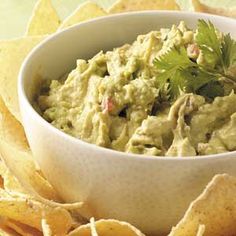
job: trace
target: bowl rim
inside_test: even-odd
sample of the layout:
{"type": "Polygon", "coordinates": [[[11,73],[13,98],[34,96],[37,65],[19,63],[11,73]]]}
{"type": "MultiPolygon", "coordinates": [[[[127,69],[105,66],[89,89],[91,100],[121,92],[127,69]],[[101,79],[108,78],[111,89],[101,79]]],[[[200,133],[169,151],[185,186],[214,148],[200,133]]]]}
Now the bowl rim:
{"type": "MultiPolygon", "coordinates": [[[[55,38],[65,33],[81,26],[86,26],[86,25],[97,21],[101,21],[108,20],[112,18],[120,18],[125,16],[158,14],[160,15],[171,15],[169,16],[177,15],[182,16],[180,15],[192,17],[193,15],[206,18],[214,18],[220,20],[229,22],[236,25],[236,19],[231,18],[212,14],[196,12],[169,10],[146,10],[144,11],[137,11],[121,13],[114,14],[106,16],[98,17],[85,21],[56,32],[50,35],[40,42],[37,46],[33,48],[24,60],[21,66],[18,76],[18,82],[17,87],[19,100],[25,105],[24,109],[30,113],[30,119],[34,119],[51,132],[56,135],[60,136],[66,141],[71,142],[75,144],[83,145],[98,152],[103,152],[112,158],[117,158],[145,160],[150,161],[148,160],[175,161],[200,161],[212,159],[218,159],[232,157],[236,157],[236,151],[227,152],[218,154],[204,155],[178,157],[180,156],[155,156],[140,154],[129,153],[115,150],[108,148],[102,147],[82,140],[72,136],[58,129],[44,119],[33,107],[26,95],[24,86],[25,74],[27,70],[29,63],[34,56],[47,42],[51,41],[55,38]],[[116,154],[113,157],[112,154],[116,154]]],[[[20,105],[20,111],[22,115],[22,109],[20,105]]]]}

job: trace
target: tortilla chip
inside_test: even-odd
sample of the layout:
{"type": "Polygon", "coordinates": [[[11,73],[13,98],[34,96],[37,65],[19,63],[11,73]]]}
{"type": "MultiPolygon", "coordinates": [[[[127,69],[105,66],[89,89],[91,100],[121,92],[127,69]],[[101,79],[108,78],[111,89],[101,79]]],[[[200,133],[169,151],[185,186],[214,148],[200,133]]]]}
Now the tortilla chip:
{"type": "Polygon", "coordinates": [[[197,0],[191,0],[190,2],[192,5],[194,11],[200,12],[204,12],[204,10],[201,3],[197,0]]]}
{"type": "Polygon", "coordinates": [[[191,12],[195,11],[195,8],[194,8],[192,0],[176,0],[176,2],[179,6],[180,10],[187,11],[193,11],[191,12]]]}
{"type": "Polygon", "coordinates": [[[110,13],[118,13],[132,11],[151,10],[179,10],[179,7],[174,0],[164,0],[166,1],[160,0],[118,0],[118,1],[114,3],[108,11],[110,13]]]}
{"type": "Polygon", "coordinates": [[[3,221],[1,221],[0,224],[0,235],[3,236],[19,236],[19,234],[17,232],[10,228],[5,224],[5,220],[3,221]]]}
{"type": "Polygon", "coordinates": [[[191,203],[189,207],[181,221],[172,230],[169,236],[193,236],[197,235],[198,229],[200,224],[205,225],[205,231],[204,236],[214,236],[231,235],[235,235],[236,231],[236,178],[223,173],[222,175],[216,175],[208,185],[201,195],[195,200],[191,203]]]}
{"type": "Polygon", "coordinates": [[[18,78],[18,74],[22,63],[25,58],[32,49],[34,47],[41,41],[46,37],[44,36],[40,36],[36,37],[32,37],[22,38],[6,41],[2,41],[0,44],[0,85],[1,83],[0,90],[0,94],[6,106],[12,114],[16,117],[18,121],[21,121],[18,102],[17,84],[18,78]]]}
{"type": "Polygon", "coordinates": [[[39,0],[36,4],[31,18],[29,22],[27,30],[26,35],[30,36],[41,35],[50,34],[55,32],[59,26],[60,24],[60,19],[50,0],[39,0]]]}
{"type": "Polygon", "coordinates": [[[13,220],[6,220],[6,221],[5,225],[12,229],[19,234],[23,236],[42,236],[42,233],[38,230],[29,226],[18,222],[13,220]]]}
{"type": "MultiPolygon", "coordinates": [[[[65,227],[66,232],[73,226],[74,222],[68,211],[61,207],[51,207],[44,204],[40,202],[35,201],[32,196],[27,195],[25,190],[21,186],[15,177],[11,175],[6,166],[0,161],[0,173],[4,180],[4,189],[0,189],[0,216],[8,217],[14,220],[7,220],[5,224],[9,228],[13,229],[21,235],[33,236],[42,235],[38,230],[45,230],[45,225],[41,224],[42,219],[44,219],[51,224],[50,227],[52,235],[57,235],[56,233],[60,230],[62,230],[63,225],[59,229],[56,222],[63,220],[68,221],[68,214],[69,216],[69,225],[66,224],[65,227]],[[18,193],[16,196],[13,194],[18,193]],[[52,212],[56,211],[55,214],[52,212]],[[58,219],[55,218],[58,217],[58,219]]],[[[65,235],[63,231],[60,235],[65,235]]]]}
{"type": "MultiPolygon", "coordinates": [[[[35,162],[29,149],[25,135],[23,129],[21,125],[11,114],[7,109],[0,97],[0,139],[5,143],[6,143],[18,152],[22,152],[25,153],[24,157],[21,161],[27,165],[29,170],[31,169],[32,176],[31,181],[34,185],[37,190],[43,197],[54,200],[58,200],[59,199],[56,193],[50,184],[42,177],[40,172],[36,169],[35,162]]],[[[7,167],[0,161],[0,173],[4,180],[4,188],[9,191],[13,191],[22,193],[26,193],[25,192],[18,180],[10,173],[7,167]]]]}
{"type": "Polygon", "coordinates": [[[8,196],[10,197],[0,197],[0,216],[7,217],[11,219],[27,225],[42,231],[41,220],[44,218],[53,225],[52,232],[53,230],[53,235],[65,235],[71,227],[72,219],[69,213],[65,209],[57,207],[53,208],[45,205],[39,202],[25,198],[15,198],[8,196]]]}
{"type": "Polygon", "coordinates": [[[22,126],[8,110],[0,96],[0,139],[4,139],[5,140],[9,143],[16,146],[21,150],[28,150],[29,148],[28,144],[23,127],[22,126]]]}
{"type": "Polygon", "coordinates": [[[43,235],[46,236],[53,236],[52,231],[46,220],[47,219],[42,219],[42,227],[43,235]]]}
{"type": "MultiPolygon", "coordinates": [[[[48,181],[43,178],[37,170],[33,161],[32,154],[29,152],[25,152],[18,150],[14,147],[5,142],[0,140],[0,151],[2,158],[12,174],[13,174],[28,194],[32,195],[35,199],[48,205],[54,207],[63,207],[67,209],[77,209],[81,207],[84,203],[74,203],[68,204],[58,203],[60,199],[48,181]]],[[[15,192],[15,193],[17,197],[17,192],[15,192]]]]}
{"type": "Polygon", "coordinates": [[[9,192],[14,191],[14,192],[25,193],[24,189],[22,187],[16,178],[10,173],[8,169],[3,162],[4,161],[0,161],[0,175],[3,180],[2,188],[9,192]]]}
{"type": "Polygon", "coordinates": [[[63,29],[67,28],[80,22],[88,20],[94,18],[102,16],[104,16],[107,14],[106,11],[96,4],[97,3],[91,2],[86,2],[78,7],[73,13],[64,20],[59,28],[60,30],[63,29]]]}
{"type": "Polygon", "coordinates": [[[235,6],[230,8],[218,7],[213,6],[215,5],[208,5],[204,3],[202,2],[204,1],[195,0],[191,0],[192,2],[193,7],[195,11],[208,13],[213,14],[224,16],[236,18],[236,8],[235,6]]]}
{"type": "Polygon", "coordinates": [[[4,187],[9,191],[22,193],[19,188],[19,183],[24,189],[24,187],[18,177],[24,178],[24,181],[34,186],[34,190],[41,196],[47,199],[54,200],[56,201],[60,199],[55,191],[49,183],[40,175],[35,166],[31,153],[18,150],[14,147],[3,141],[0,141],[0,151],[2,158],[9,170],[16,178],[16,179],[11,175],[6,172],[2,176],[6,182],[4,183],[4,187]],[[17,184],[15,184],[19,181],[18,187],[17,184]]]}
{"type": "MultiPolygon", "coordinates": [[[[139,230],[130,224],[122,221],[114,220],[108,219],[110,220],[99,220],[95,222],[95,226],[93,226],[92,226],[94,230],[95,227],[95,232],[100,236],[145,236],[139,230]]],[[[92,234],[91,226],[91,224],[93,225],[93,219],[92,222],[88,224],[84,225],[81,226],[76,229],[68,234],[68,236],[95,236],[95,234],[92,234]]]]}

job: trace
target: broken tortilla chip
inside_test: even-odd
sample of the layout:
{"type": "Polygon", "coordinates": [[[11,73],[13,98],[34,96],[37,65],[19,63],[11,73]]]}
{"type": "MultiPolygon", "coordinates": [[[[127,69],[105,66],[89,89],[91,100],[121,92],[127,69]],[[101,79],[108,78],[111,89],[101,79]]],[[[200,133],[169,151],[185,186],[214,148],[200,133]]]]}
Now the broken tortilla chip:
{"type": "Polygon", "coordinates": [[[59,28],[60,30],[63,29],[67,28],[80,22],[88,20],[94,18],[102,16],[104,16],[107,14],[106,11],[99,6],[95,3],[91,2],[86,2],[78,7],[73,13],[64,20],[59,28]]]}
{"type": "Polygon", "coordinates": [[[173,227],[171,232],[168,236],[184,236],[182,235],[193,236],[199,235],[210,236],[235,235],[236,229],[236,177],[233,177],[226,174],[216,175],[208,185],[201,195],[195,200],[191,203],[182,220],[178,223],[176,227],[173,227]],[[199,225],[205,225],[201,227],[205,228],[203,229],[199,229],[199,225]],[[203,233],[204,229],[205,230],[204,235],[203,233]]]}
{"type": "Polygon", "coordinates": [[[111,219],[107,220],[97,220],[94,225],[93,220],[88,224],[79,226],[78,228],[68,234],[68,236],[96,236],[96,233],[92,234],[91,223],[94,230],[95,227],[95,232],[100,236],[145,236],[139,230],[130,224],[129,223],[116,220],[112,220],[111,219]]]}
{"type": "Polygon", "coordinates": [[[166,1],[160,0],[118,0],[118,1],[114,3],[108,11],[110,13],[118,13],[132,11],[152,10],[179,10],[179,7],[174,0],[164,0],[166,1]]]}
{"type": "Polygon", "coordinates": [[[60,19],[50,0],[39,0],[36,4],[31,18],[29,22],[26,34],[28,36],[32,36],[50,34],[55,32],[59,26],[60,24],[60,19]]]}
{"type": "Polygon", "coordinates": [[[21,119],[18,102],[17,84],[18,78],[18,74],[22,63],[25,58],[32,49],[41,41],[46,37],[44,36],[30,37],[22,38],[6,41],[0,42],[0,75],[1,73],[0,82],[1,86],[0,87],[0,94],[6,106],[11,113],[15,116],[18,121],[21,121],[21,119]]]}

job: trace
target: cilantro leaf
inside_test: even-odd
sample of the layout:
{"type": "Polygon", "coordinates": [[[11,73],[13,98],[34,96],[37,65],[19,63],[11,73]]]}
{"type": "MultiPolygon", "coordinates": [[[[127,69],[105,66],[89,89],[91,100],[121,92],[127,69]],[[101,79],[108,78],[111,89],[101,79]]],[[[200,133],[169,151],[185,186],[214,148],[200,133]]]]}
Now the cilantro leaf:
{"type": "Polygon", "coordinates": [[[206,71],[201,68],[197,67],[191,67],[193,68],[188,68],[188,70],[183,70],[181,75],[185,77],[187,82],[187,86],[188,92],[192,92],[196,93],[199,89],[212,81],[216,81],[218,80],[218,76],[215,75],[206,71]]]}
{"type": "Polygon", "coordinates": [[[166,83],[169,82],[169,79],[172,78],[175,73],[177,69],[175,66],[174,68],[172,68],[162,73],[161,73],[157,76],[157,80],[160,88],[162,89],[164,88],[166,83]]]}
{"type": "Polygon", "coordinates": [[[165,87],[168,82],[169,86],[169,95],[172,100],[178,97],[181,90],[187,92],[192,92],[196,93],[197,90],[202,87],[208,83],[212,80],[216,80],[215,76],[199,68],[197,64],[192,61],[188,58],[186,49],[184,47],[180,47],[180,49],[173,47],[163,55],[157,59],[154,60],[154,64],[161,73],[157,76],[157,80],[161,89],[165,87]]]}
{"type": "Polygon", "coordinates": [[[169,50],[158,58],[154,59],[154,65],[160,70],[169,70],[174,68],[178,69],[177,68],[183,67],[181,68],[187,67],[193,65],[193,62],[188,58],[186,49],[182,46],[183,47],[178,48],[174,46],[174,47],[169,50]]]}
{"type": "Polygon", "coordinates": [[[198,23],[198,29],[196,37],[196,41],[203,54],[207,58],[216,58],[220,65],[221,66],[217,68],[218,72],[223,72],[226,76],[228,68],[231,66],[235,63],[236,63],[236,41],[231,38],[230,34],[223,35],[222,40],[219,39],[217,35],[217,31],[213,24],[209,21],[208,23],[203,20],[199,20],[198,23]]]}
{"type": "Polygon", "coordinates": [[[208,23],[203,20],[198,20],[197,33],[196,38],[196,42],[199,47],[202,51],[202,53],[211,56],[209,55],[214,55],[220,62],[221,60],[221,43],[217,36],[216,31],[216,29],[213,24],[209,21],[208,23]]]}
{"type": "Polygon", "coordinates": [[[228,73],[229,68],[236,63],[236,42],[231,38],[229,34],[223,35],[220,39],[217,34],[217,30],[211,22],[206,22],[203,20],[199,20],[197,32],[195,40],[203,55],[206,63],[199,64],[189,58],[186,50],[184,46],[179,47],[181,48],[174,47],[167,51],[165,54],[154,60],[154,64],[156,67],[159,74],[157,76],[157,81],[161,89],[165,88],[168,84],[168,92],[171,99],[177,98],[181,91],[195,93],[212,99],[217,96],[222,96],[224,93],[224,82],[236,84],[236,78],[228,73]]]}
{"type": "Polygon", "coordinates": [[[186,49],[184,47],[180,47],[178,50],[176,47],[173,47],[164,54],[158,58],[154,59],[154,64],[159,71],[160,72],[161,72],[157,77],[157,78],[160,88],[163,88],[168,81],[170,85],[170,91],[169,89],[172,98],[176,97],[179,93],[179,88],[183,90],[183,80],[181,80],[179,72],[178,72],[180,68],[186,68],[195,64],[188,58],[186,49]]]}
{"type": "Polygon", "coordinates": [[[230,34],[227,34],[223,36],[222,49],[222,54],[224,65],[224,67],[225,73],[227,69],[235,63],[236,63],[236,41],[231,38],[230,34]]]}
{"type": "Polygon", "coordinates": [[[179,69],[172,74],[172,77],[170,77],[169,84],[169,91],[171,99],[173,99],[177,98],[180,93],[181,90],[184,91],[186,86],[186,79],[182,74],[181,70],[179,69]]]}

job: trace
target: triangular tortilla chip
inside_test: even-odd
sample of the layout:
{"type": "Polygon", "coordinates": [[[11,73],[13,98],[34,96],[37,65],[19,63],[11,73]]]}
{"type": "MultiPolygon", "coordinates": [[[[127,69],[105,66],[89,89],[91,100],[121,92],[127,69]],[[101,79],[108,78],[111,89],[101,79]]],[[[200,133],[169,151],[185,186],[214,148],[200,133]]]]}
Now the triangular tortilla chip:
{"type": "Polygon", "coordinates": [[[179,10],[179,7],[174,0],[118,0],[118,1],[114,3],[108,11],[110,13],[118,13],[132,11],[151,10],[179,10]]]}
{"type": "Polygon", "coordinates": [[[86,2],[78,7],[73,13],[64,20],[59,28],[60,30],[63,29],[67,28],[80,22],[88,20],[94,18],[102,16],[104,16],[107,14],[106,11],[99,6],[95,3],[91,2],[86,2]]]}
{"type": "Polygon", "coordinates": [[[20,110],[19,112],[18,95],[17,90],[18,74],[23,61],[30,51],[41,41],[46,37],[44,36],[37,36],[33,37],[25,37],[8,41],[4,41],[0,42],[0,85],[1,83],[0,90],[0,94],[6,106],[9,110],[16,118],[19,121],[21,121],[20,110]]]}
{"type": "Polygon", "coordinates": [[[31,36],[41,35],[54,33],[56,31],[60,24],[60,19],[50,0],[39,0],[36,4],[31,18],[27,29],[26,35],[31,36]]]}
{"type": "Polygon", "coordinates": [[[204,225],[205,231],[204,236],[210,236],[235,235],[236,231],[236,177],[233,177],[226,174],[221,175],[216,175],[208,185],[201,195],[195,200],[191,203],[189,207],[181,221],[172,230],[169,236],[196,236],[198,232],[198,234],[203,235],[203,229],[199,229],[199,225],[204,225]]]}

